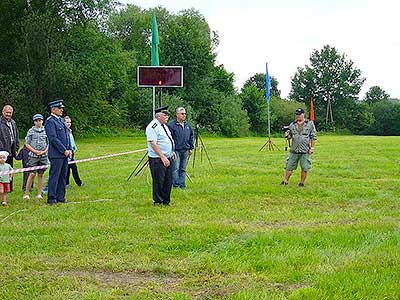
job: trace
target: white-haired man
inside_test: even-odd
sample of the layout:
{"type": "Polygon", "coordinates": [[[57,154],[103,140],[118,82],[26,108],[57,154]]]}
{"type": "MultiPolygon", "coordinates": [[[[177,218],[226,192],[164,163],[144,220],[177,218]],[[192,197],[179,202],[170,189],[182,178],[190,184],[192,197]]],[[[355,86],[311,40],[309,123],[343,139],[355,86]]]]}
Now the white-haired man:
{"type": "MultiPolygon", "coordinates": [[[[13,107],[10,105],[5,105],[2,111],[2,115],[0,118],[0,151],[4,150],[8,152],[9,154],[6,161],[12,168],[13,164],[13,160],[17,155],[18,150],[20,145],[19,138],[18,130],[15,122],[12,118],[13,114],[13,107]]],[[[12,180],[10,183],[10,191],[14,190],[13,189],[12,180]]]]}
{"type": "Polygon", "coordinates": [[[146,135],[148,146],[149,165],[151,172],[153,184],[152,185],[152,190],[154,205],[170,205],[170,197],[172,186],[172,168],[171,163],[174,158],[175,160],[174,143],[172,137],[167,125],[168,117],[169,117],[168,106],[162,107],[155,110],[155,118],[150,122],[146,128],[146,135]]]}

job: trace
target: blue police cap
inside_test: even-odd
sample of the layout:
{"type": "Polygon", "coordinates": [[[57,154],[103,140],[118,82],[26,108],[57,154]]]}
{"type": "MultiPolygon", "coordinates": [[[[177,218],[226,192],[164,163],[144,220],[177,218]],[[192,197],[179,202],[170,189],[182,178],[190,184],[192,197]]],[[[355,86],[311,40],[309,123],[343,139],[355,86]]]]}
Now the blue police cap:
{"type": "Polygon", "coordinates": [[[40,119],[43,120],[44,119],[42,114],[38,114],[40,113],[36,114],[35,114],[32,119],[33,119],[33,121],[40,119]]]}
{"type": "Polygon", "coordinates": [[[166,114],[170,115],[169,114],[169,111],[168,110],[169,106],[163,106],[161,107],[160,107],[156,109],[155,108],[155,113],[161,113],[159,112],[166,114]]]}
{"type": "Polygon", "coordinates": [[[64,101],[63,99],[60,99],[53,101],[48,104],[48,107],[49,109],[57,107],[58,108],[62,108],[66,107],[64,105],[64,101]]]}

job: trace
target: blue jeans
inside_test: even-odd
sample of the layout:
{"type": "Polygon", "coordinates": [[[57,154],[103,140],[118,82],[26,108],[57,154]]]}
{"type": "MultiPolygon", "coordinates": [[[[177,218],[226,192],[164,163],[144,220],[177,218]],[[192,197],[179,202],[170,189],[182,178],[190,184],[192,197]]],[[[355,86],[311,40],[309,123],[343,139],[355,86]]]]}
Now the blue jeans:
{"type": "Polygon", "coordinates": [[[177,159],[173,160],[173,172],[172,170],[173,186],[176,187],[185,188],[186,186],[185,180],[186,178],[186,168],[188,163],[189,155],[189,150],[178,150],[180,151],[175,151],[176,155],[176,158],[177,159]]]}

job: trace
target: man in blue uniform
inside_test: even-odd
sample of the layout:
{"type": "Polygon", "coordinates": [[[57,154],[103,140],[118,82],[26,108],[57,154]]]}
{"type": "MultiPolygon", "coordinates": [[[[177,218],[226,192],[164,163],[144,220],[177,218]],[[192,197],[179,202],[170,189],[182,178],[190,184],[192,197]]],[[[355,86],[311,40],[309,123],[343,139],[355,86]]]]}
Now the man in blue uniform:
{"type": "Polygon", "coordinates": [[[172,168],[171,163],[174,158],[175,160],[174,147],[174,142],[170,132],[166,124],[168,120],[169,113],[168,110],[168,105],[164,107],[161,107],[155,110],[155,118],[150,122],[146,128],[146,133],[148,148],[149,164],[152,176],[153,183],[152,185],[154,205],[169,205],[172,186],[172,168]]]}
{"type": "Polygon", "coordinates": [[[70,157],[72,153],[71,149],[68,129],[62,117],[64,106],[63,100],[55,100],[57,101],[50,102],[48,106],[51,112],[51,116],[45,121],[45,130],[49,141],[48,156],[50,163],[50,169],[48,183],[48,198],[47,203],[51,205],[59,202],[64,204],[65,200],[66,186],[66,179],[68,167],[68,157],[70,157]]]}
{"type": "Polygon", "coordinates": [[[172,162],[173,168],[173,187],[177,188],[186,189],[186,168],[188,163],[189,157],[192,153],[194,148],[194,136],[193,131],[190,125],[186,120],[186,111],[184,107],[178,107],[176,110],[176,119],[168,123],[168,126],[171,132],[173,139],[175,143],[175,147],[176,159],[172,162]]]}

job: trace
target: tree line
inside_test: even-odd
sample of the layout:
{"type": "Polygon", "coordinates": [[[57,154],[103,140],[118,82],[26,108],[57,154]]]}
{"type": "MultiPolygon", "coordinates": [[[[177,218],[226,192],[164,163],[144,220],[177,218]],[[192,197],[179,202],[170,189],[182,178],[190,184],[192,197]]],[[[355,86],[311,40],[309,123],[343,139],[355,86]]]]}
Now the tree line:
{"type": "MultiPolygon", "coordinates": [[[[134,128],[142,130],[152,118],[152,94],[151,89],[137,87],[136,69],[138,65],[151,65],[151,23],[152,11],[134,5],[122,6],[113,0],[9,0],[0,2],[0,101],[14,106],[16,119],[20,128],[30,128],[33,113],[46,111],[47,102],[60,98],[65,99],[68,114],[74,116],[76,134],[101,134],[116,128],[134,128]]],[[[219,42],[218,33],[212,30],[203,15],[195,9],[184,10],[173,14],[161,6],[156,9],[160,41],[159,50],[161,65],[178,65],[184,67],[184,87],[163,89],[163,102],[173,107],[184,106],[189,113],[188,118],[192,123],[200,124],[207,132],[228,136],[241,136],[249,134],[265,135],[267,131],[267,104],[265,100],[265,74],[256,74],[247,80],[240,91],[234,87],[234,74],[227,71],[224,66],[216,63],[216,48],[219,42]]],[[[281,99],[278,80],[272,76],[271,99],[271,129],[277,131],[292,120],[294,110],[298,107],[308,108],[311,96],[314,100],[317,125],[319,129],[346,129],[358,134],[374,134],[391,135],[400,133],[400,104],[390,100],[389,95],[379,87],[371,87],[364,100],[357,97],[365,80],[351,61],[333,47],[327,45],[322,50],[314,50],[310,57],[310,65],[298,68],[292,79],[292,88],[289,99],[281,99]],[[325,122],[328,102],[331,108],[333,118],[325,122]]]]}

